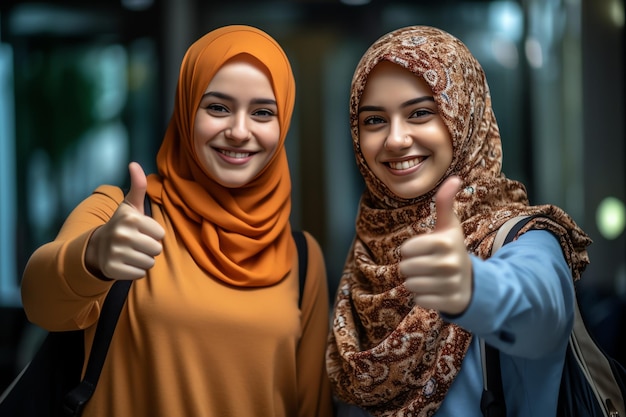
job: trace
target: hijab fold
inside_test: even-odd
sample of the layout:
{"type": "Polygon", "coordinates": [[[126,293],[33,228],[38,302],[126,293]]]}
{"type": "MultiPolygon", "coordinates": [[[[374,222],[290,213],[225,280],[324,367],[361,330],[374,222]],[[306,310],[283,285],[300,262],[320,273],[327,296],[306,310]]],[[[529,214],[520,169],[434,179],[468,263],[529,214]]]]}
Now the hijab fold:
{"type": "Polygon", "coordinates": [[[173,114],[157,157],[158,174],[148,176],[148,195],[162,206],[184,244],[196,262],[213,277],[235,286],[254,287],[271,285],[283,279],[292,268],[295,251],[289,223],[291,183],[284,144],[295,102],[295,82],[287,56],[275,40],[261,30],[248,26],[234,25],[220,28],[205,35],[190,46],[182,61],[176,92],[173,114]],[[266,71],[277,101],[280,138],[276,152],[266,167],[249,183],[239,188],[226,188],[214,181],[203,168],[194,148],[193,130],[196,113],[205,90],[216,73],[228,61],[242,54],[254,58],[266,71]]]}
{"type": "Polygon", "coordinates": [[[351,131],[357,164],[366,184],[359,206],[356,223],[356,234],[338,287],[327,357],[327,369],[339,399],[365,407],[376,416],[430,416],[437,410],[458,373],[472,337],[470,333],[456,325],[445,321],[437,311],[425,309],[415,305],[398,272],[401,243],[413,236],[431,232],[436,222],[435,194],[441,183],[450,175],[458,175],[465,183],[455,198],[454,209],[463,226],[467,250],[483,259],[488,257],[498,228],[510,218],[520,215],[538,215],[520,233],[533,229],[547,229],[556,235],[576,280],[589,262],[586,249],[591,240],[562,209],[551,205],[530,206],[525,188],[521,183],[508,179],[501,171],[502,155],[500,135],[492,108],[488,84],[481,66],[462,42],[446,32],[428,26],[414,26],[399,29],[381,37],[366,52],[357,66],[352,82],[350,102],[351,131]],[[358,108],[370,72],[380,61],[391,61],[425,79],[432,90],[439,112],[452,137],[453,157],[450,167],[432,191],[414,199],[403,199],[393,194],[367,166],[359,145],[358,108]]]}

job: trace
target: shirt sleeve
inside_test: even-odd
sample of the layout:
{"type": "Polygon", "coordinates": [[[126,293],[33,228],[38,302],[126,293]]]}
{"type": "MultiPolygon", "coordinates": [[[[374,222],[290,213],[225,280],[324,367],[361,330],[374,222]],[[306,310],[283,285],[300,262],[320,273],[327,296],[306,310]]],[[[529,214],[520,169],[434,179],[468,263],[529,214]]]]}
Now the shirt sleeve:
{"type": "Polygon", "coordinates": [[[22,277],[21,292],[23,305],[28,319],[35,324],[49,331],[61,331],[83,329],[88,327],[97,321],[101,306],[112,282],[99,279],[89,272],[84,261],[87,244],[94,230],[109,220],[123,199],[123,193],[119,188],[111,186],[101,186],[95,192],[80,203],[68,216],[55,239],[43,245],[33,252],[27,263],[22,277]]]}
{"type": "Polygon", "coordinates": [[[325,366],[325,353],[329,322],[329,301],[326,270],[324,260],[320,246],[312,236],[305,232],[308,246],[308,260],[307,275],[303,295],[301,313],[302,333],[297,352],[297,372],[299,407],[299,417],[325,417],[333,415],[333,408],[331,389],[325,366]]]}
{"type": "Polygon", "coordinates": [[[541,357],[561,348],[573,326],[573,314],[574,292],[572,276],[556,237],[550,232],[542,230],[531,230],[512,242],[503,246],[495,255],[485,261],[472,255],[474,287],[473,297],[468,308],[462,315],[451,320],[507,354],[531,359],[541,357]]]}

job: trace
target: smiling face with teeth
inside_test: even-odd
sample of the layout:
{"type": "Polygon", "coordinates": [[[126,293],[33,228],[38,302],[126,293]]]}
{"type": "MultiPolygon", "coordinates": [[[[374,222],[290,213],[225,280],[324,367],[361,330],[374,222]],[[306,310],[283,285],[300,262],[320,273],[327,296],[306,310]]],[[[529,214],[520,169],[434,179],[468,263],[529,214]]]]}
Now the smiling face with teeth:
{"type": "Polygon", "coordinates": [[[262,67],[253,59],[240,56],[228,62],[220,68],[210,82],[202,98],[196,114],[194,125],[194,146],[199,160],[209,176],[224,187],[233,188],[244,186],[254,179],[268,163],[276,151],[280,140],[280,129],[276,99],[269,79],[262,67]]]}
{"type": "Polygon", "coordinates": [[[387,61],[382,61],[373,68],[369,75],[358,109],[358,126],[360,149],[367,164],[373,173],[399,198],[411,199],[421,196],[434,188],[445,173],[452,161],[453,153],[451,136],[439,112],[431,89],[424,79],[397,65],[387,61]]]}

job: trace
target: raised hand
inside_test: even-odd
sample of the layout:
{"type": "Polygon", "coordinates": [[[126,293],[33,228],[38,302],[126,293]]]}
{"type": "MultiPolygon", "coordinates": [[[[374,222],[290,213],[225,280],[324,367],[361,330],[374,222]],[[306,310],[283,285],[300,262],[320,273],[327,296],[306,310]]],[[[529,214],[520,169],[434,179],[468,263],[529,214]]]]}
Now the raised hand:
{"type": "Polygon", "coordinates": [[[129,166],[131,186],[128,193],[109,221],[94,232],[86,248],[85,261],[88,268],[95,274],[109,279],[124,280],[132,280],[144,277],[146,273],[155,263],[155,257],[161,253],[162,249],[161,241],[165,234],[164,229],[152,218],[144,215],[144,202],[147,186],[147,179],[141,166],[133,161],[129,166]]]}
{"type": "Polygon", "coordinates": [[[464,312],[471,300],[472,290],[472,269],[471,260],[464,243],[464,236],[461,225],[453,210],[453,203],[462,181],[457,177],[449,177],[441,186],[436,195],[435,199],[437,214],[437,222],[434,230],[430,233],[416,236],[404,242],[401,248],[402,260],[399,265],[400,273],[406,278],[405,285],[414,295],[415,303],[425,308],[435,309],[448,314],[455,315],[464,312]]]}

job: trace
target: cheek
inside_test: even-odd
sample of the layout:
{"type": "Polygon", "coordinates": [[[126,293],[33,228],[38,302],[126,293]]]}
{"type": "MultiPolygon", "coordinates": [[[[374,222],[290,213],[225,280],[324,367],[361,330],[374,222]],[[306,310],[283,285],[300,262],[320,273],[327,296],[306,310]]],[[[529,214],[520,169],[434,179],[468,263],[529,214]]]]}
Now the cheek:
{"type": "Polygon", "coordinates": [[[447,161],[449,165],[452,161],[453,156],[453,152],[452,139],[450,134],[442,120],[440,123],[434,126],[430,133],[431,140],[431,145],[432,149],[436,151],[442,161],[447,161]]]}
{"type": "Polygon", "coordinates": [[[379,147],[372,138],[370,138],[366,135],[361,135],[359,144],[360,144],[361,153],[367,164],[370,168],[372,167],[379,149],[379,147]]]}
{"type": "Polygon", "coordinates": [[[256,130],[256,134],[259,141],[262,147],[266,150],[272,154],[276,151],[280,140],[280,128],[277,122],[273,123],[264,124],[260,126],[256,130]]]}
{"type": "Polygon", "coordinates": [[[440,120],[440,127],[441,135],[445,138],[443,142],[443,146],[445,146],[450,156],[450,160],[452,160],[452,157],[454,153],[453,144],[453,140],[452,136],[448,127],[443,120],[440,120]]]}
{"type": "Polygon", "coordinates": [[[197,116],[195,120],[192,132],[191,145],[193,148],[194,156],[197,161],[204,161],[208,151],[208,144],[219,134],[219,123],[216,123],[216,119],[212,119],[202,116],[197,116]]]}
{"type": "Polygon", "coordinates": [[[454,153],[452,143],[452,139],[449,134],[447,134],[442,144],[442,152],[444,155],[447,161],[447,165],[451,165],[453,159],[454,153]]]}
{"type": "Polygon", "coordinates": [[[448,156],[447,159],[447,164],[448,166],[451,165],[453,158],[453,150],[451,144],[447,147],[448,156]]]}
{"type": "Polygon", "coordinates": [[[210,118],[204,115],[200,115],[195,118],[193,132],[195,141],[205,141],[209,139],[214,136],[219,129],[219,120],[214,118],[210,118]]]}
{"type": "Polygon", "coordinates": [[[193,147],[196,157],[202,155],[203,150],[206,145],[206,134],[198,124],[196,124],[192,133],[192,143],[193,147]]]}

